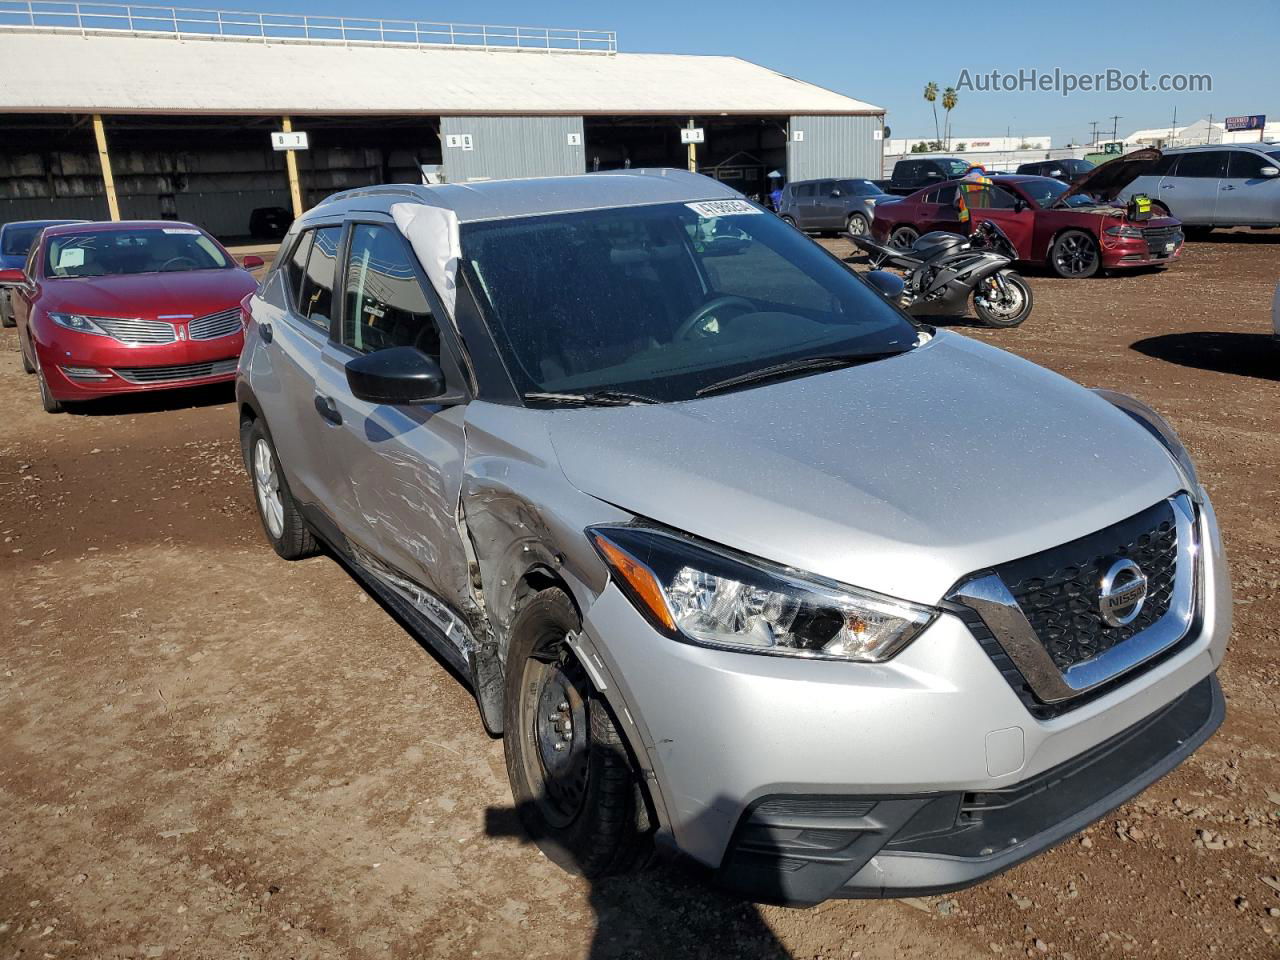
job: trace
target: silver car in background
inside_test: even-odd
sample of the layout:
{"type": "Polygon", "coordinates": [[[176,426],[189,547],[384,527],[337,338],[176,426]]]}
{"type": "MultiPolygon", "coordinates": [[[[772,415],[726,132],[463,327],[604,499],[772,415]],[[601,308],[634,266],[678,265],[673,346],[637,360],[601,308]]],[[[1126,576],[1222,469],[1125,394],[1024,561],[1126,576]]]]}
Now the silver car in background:
{"type": "Polygon", "coordinates": [[[1126,201],[1135,194],[1145,194],[1169,214],[1181,220],[1189,236],[1206,235],[1215,227],[1247,226],[1261,228],[1280,226],[1280,143],[1261,142],[1212,145],[1164,150],[1162,159],[1152,173],[1138,178],[1122,192],[1121,199],[1126,201]]]}
{"type": "Polygon", "coordinates": [[[716,181],[680,171],[634,171],[536,180],[365,188],[333,196],[293,224],[272,269],[252,299],[237,387],[242,445],[268,540],[285,559],[328,549],[472,687],[486,728],[502,735],[516,810],[529,834],[557,862],[591,877],[630,869],[655,845],[688,856],[742,896],[791,904],[955,890],[1007,869],[1075,833],[1170,771],[1213,733],[1225,714],[1217,675],[1231,627],[1232,598],[1214,512],[1185,449],[1159,414],[1123,395],[1091,390],[979,341],[917,325],[826,250],[716,181]]]}
{"type": "Polygon", "coordinates": [[[823,179],[793,182],[785,186],[776,212],[786,221],[805,231],[820,232],[841,231],[854,235],[868,235],[874,216],[874,209],[879,203],[894,202],[900,198],[887,193],[869,179],[823,179]]]}

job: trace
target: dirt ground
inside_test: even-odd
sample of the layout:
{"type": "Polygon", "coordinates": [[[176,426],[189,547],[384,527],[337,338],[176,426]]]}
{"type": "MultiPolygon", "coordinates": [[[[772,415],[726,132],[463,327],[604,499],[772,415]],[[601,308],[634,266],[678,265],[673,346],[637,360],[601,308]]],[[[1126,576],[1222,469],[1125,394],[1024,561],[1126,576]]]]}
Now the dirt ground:
{"type": "Polygon", "coordinates": [[[122,401],[54,417],[41,413],[33,380],[21,373],[13,330],[0,339],[0,845],[0,958],[125,957],[593,957],[730,958],[1047,957],[1255,958],[1280,956],[1280,697],[1276,665],[1280,595],[1280,349],[1270,342],[1269,299],[1280,272],[1280,235],[1240,233],[1189,246],[1184,263],[1165,273],[1069,282],[1032,274],[1036,313],[1021,330],[960,329],[1087,383],[1131,392],[1167,414],[1193,451],[1222,521],[1237,591],[1235,634],[1222,674],[1229,712],[1224,728],[1180,769],[1078,838],[974,890],[927,900],[829,903],[807,912],[739,903],[706,888],[696,875],[674,867],[594,885],[563,873],[522,840],[510,809],[500,743],[485,736],[469,693],[328,558],[285,564],[264,543],[237,453],[234,409],[226,389],[122,401]]]}

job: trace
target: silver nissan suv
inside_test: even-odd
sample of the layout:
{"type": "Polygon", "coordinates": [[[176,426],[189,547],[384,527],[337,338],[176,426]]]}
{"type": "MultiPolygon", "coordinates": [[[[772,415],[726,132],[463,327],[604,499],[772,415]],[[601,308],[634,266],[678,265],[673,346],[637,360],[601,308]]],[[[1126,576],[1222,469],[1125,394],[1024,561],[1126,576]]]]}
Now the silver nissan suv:
{"type": "Polygon", "coordinates": [[[634,868],[654,848],[686,854],[744,897],[790,904],[952,890],[980,881],[1062,841],[1169,772],[1212,734],[1224,716],[1216,672],[1230,633],[1231,591],[1214,514],[1185,449],[1160,415],[1129,397],[1091,390],[979,341],[918,325],[826,250],[716,181],[671,169],[453,185],[370,187],[333,196],[294,223],[271,270],[251,299],[237,388],[242,446],[268,540],[285,559],[328,551],[471,685],[486,729],[503,737],[514,802],[526,829],[552,859],[589,877],[634,868]]]}

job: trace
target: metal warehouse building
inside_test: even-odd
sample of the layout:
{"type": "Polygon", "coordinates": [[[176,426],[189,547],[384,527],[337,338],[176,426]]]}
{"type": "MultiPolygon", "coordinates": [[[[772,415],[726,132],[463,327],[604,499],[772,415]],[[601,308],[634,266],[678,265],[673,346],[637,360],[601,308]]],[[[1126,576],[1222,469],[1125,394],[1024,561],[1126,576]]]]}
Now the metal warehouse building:
{"type": "Polygon", "coordinates": [[[173,218],[197,222],[224,238],[248,236],[254,209],[308,207],[335,190],[388,181],[420,182],[425,176],[460,181],[649,166],[693,167],[750,195],[768,191],[767,173],[780,169],[789,179],[880,175],[884,110],[733,57],[619,53],[613,32],[365,20],[97,4],[0,0],[0,221],[50,217],[173,218]],[[270,134],[289,130],[306,133],[306,150],[276,151],[270,134]]]}

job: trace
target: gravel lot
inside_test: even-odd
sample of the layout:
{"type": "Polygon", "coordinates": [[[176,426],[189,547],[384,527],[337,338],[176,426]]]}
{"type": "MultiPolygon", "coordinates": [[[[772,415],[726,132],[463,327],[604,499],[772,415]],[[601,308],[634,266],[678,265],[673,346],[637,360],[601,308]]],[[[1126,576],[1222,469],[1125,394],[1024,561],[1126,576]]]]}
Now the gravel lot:
{"type": "Polygon", "coordinates": [[[1280,349],[1270,341],[1269,298],[1280,273],[1280,234],[1232,233],[1190,246],[1183,263],[1165,273],[1069,282],[1033,274],[1035,315],[1012,332],[957,327],[1086,383],[1131,392],[1169,416],[1193,452],[1220,514],[1236,586],[1236,631],[1222,674],[1229,716],[1221,732],[1179,770],[1077,839],[981,887],[952,896],[911,901],[835,902],[806,912],[741,904],[705,888],[696,876],[674,867],[594,885],[561,872],[521,839],[511,812],[500,743],[485,736],[468,692],[327,557],[287,565],[262,539],[238,455],[229,389],[121,401],[58,417],[41,413],[33,381],[21,373],[12,329],[0,339],[0,397],[6,412],[0,452],[0,957],[854,957],[1275,958],[1280,952],[1280,698],[1276,664],[1280,599],[1280,349]]]}

